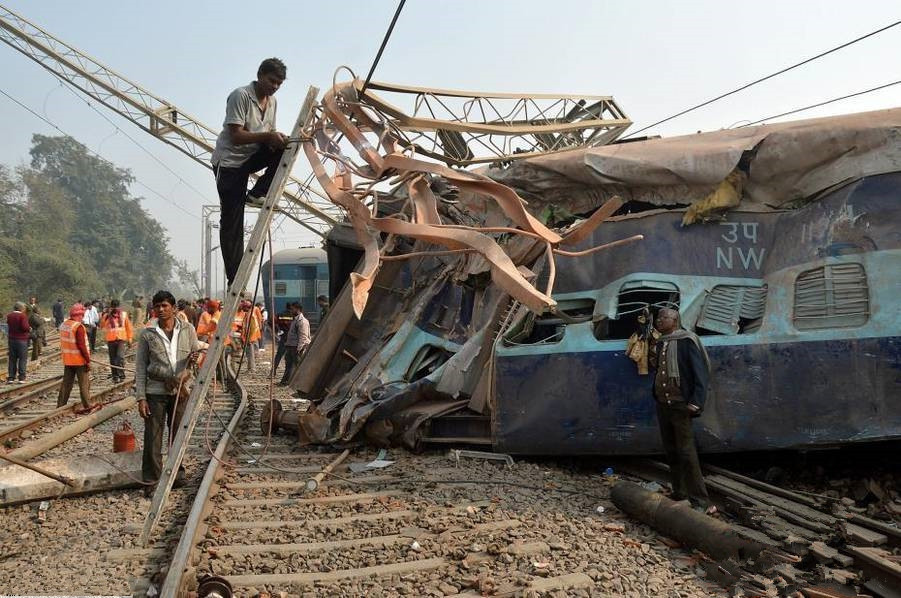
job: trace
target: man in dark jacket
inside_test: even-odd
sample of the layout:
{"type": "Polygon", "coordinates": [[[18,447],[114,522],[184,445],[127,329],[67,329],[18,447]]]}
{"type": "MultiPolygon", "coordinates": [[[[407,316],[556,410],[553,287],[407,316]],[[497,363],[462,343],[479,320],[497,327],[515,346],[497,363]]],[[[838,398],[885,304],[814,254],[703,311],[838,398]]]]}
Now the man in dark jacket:
{"type": "Polygon", "coordinates": [[[697,335],[680,327],[679,312],[673,309],[662,308],[658,313],[655,323],[656,329],[662,334],[650,358],[651,366],[655,368],[653,387],[662,442],[671,471],[674,501],[688,499],[697,506],[708,508],[709,500],[701,471],[692,430],[692,418],[701,415],[707,395],[710,370],[708,357],[697,335]]]}
{"type": "Polygon", "coordinates": [[[63,300],[60,298],[58,298],[52,307],[52,313],[54,320],[54,324],[55,328],[59,328],[65,319],[63,300]]]}
{"type": "Polygon", "coordinates": [[[31,328],[31,337],[32,347],[31,360],[35,361],[39,359],[42,349],[46,344],[46,340],[45,323],[35,299],[34,298],[27,308],[28,321],[31,328]]]}

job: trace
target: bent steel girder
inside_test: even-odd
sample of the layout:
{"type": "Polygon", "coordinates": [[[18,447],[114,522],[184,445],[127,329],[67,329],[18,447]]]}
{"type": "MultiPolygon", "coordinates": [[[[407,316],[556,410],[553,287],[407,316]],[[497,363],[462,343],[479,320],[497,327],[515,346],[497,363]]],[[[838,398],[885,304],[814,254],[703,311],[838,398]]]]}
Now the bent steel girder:
{"type": "MultiPolygon", "coordinates": [[[[172,103],[160,98],[86,54],[50,34],[4,6],[0,5],[0,40],[34,61],[55,76],[206,167],[211,168],[210,157],[214,148],[218,132],[180,109],[172,103]]],[[[280,208],[289,218],[322,237],[343,215],[327,196],[290,176],[282,196],[289,201],[281,203],[280,208]]]]}
{"type": "MultiPolygon", "coordinates": [[[[361,266],[350,276],[353,309],[358,319],[362,316],[374,278],[382,261],[397,258],[386,254],[393,243],[380,244],[380,233],[405,237],[443,246],[449,251],[432,251],[436,256],[457,253],[479,253],[488,265],[492,281],[534,312],[554,311],[557,303],[551,297],[556,269],[554,261],[557,254],[572,257],[640,240],[639,236],[580,252],[565,252],[557,248],[562,244],[571,245],[588,237],[590,232],[621,205],[620,200],[608,202],[592,217],[569,230],[565,237],[545,225],[526,210],[524,201],[511,188],[478,174],[411,157],[398,148],[404,145],[389,117],[371,104],[368,97],[358,98],[358,81],[336,85],[324,95],[311,127],[310,137],[303,140],[303,147],[319,183],[333,201],[346,210],[364,254],[361,266]],[[511,227],[479,227],[443,223],[437,208],[437,200],[426,179],[438,176],[457,187],[490,200],[499,212],[512,223],[511,227]],[[539,247],[543,245],[549,271],[546,291],[539,291],[526,277],[493,235],[524,235],[539,247]],[[406,186],[409,202],[389,217],[378,217],[376,185],[393,179],[406,186]],[[354,148],[363,163],[356,163],[341,150],[341,139],[354,148]],[[327,174],[324,162],[334,162],[335,177],[327,174]],[[353,186],[353,175],[366,181],[360,185],[353,186]],[[364,202],[371,197],[371,206],[364,202]]],[[[526,130],[531,125],[512,122],[510,129],[526,130]]],[[[503,126],[495,122],[481,125],[496,128],[503,126]]],[[[565,127],[572,123],[554,124],[565,127]]]]}
{"type": "Polygon", "coordinates": [[[461,166],[529,157],[582,147],[605,145],[619,137],[632,123],[611,96],[494,93],[423,88],[372,82],[362,91],[363,83],[358,78],[352,85],[363,103],[377,110],[385,116],[400,145],[450,165],[461,166]],[[412,110],[407,112],[376,94],[376,90],[412,106],[412,110]]]}

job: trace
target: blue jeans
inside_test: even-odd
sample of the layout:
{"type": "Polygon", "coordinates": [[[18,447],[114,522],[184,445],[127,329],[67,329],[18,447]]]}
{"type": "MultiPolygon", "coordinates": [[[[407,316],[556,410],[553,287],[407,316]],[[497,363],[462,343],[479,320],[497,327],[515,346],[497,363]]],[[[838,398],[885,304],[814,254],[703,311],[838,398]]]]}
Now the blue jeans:
{"type": "Polygon", "coordinates": [[[18,374],[18,379],[22,381],[26,380],[26,370],[28,354],[28,340],[23,340],[9,339],[8,344],[8,381],[11,382],[15,380],[18,374]]]}

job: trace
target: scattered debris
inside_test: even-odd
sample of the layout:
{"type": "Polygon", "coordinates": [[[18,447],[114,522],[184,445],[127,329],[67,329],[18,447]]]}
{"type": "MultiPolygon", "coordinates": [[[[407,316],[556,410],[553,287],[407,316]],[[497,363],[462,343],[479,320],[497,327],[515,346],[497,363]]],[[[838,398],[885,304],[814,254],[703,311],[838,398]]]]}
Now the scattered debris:
{"type": "Polygon", "coordinates": [[[513,458],[509,455],[501,453],[496,453],[481,451],[452,449],[447,456],[454,461],[457,466],[459,466],[461,458],[468,458],[504,461],[507,466],[511,467],[515,464],[513,458]]]}

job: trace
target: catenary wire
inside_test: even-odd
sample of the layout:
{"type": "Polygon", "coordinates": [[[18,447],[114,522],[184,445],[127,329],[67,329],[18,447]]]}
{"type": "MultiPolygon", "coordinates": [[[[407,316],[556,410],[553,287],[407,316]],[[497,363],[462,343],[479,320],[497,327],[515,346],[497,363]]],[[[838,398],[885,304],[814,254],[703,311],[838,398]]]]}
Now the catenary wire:
{"type": "Polygon", "coordinates": [[[749,88],[754,85],[768,80],[845,48],[899,25],[901,21],[896,21],[888,25],[825,51],[768,75],[755,80],[701,103],[691,107],[630,133],[625,139],[632,137],[642,132],[700,108],[749,88]]]}
{"type": "Polygon", "coordinates": [[[755,125],[773,119],[794,114],[811,109],[829,104],[846,99],[859,96],[880,90],[896,85],[901,84],[901,79],[896,81],[861,91],[834,98],[814,104],[785,112],[747,123],[736,128],[741,128],[755,125]]]}
{"type": "Polygon", "coordinates": [[[360,95],[364,93],[379,62],[383,52],[392,33],[399,16],[405,4],[406,0],[400,0],[394,15],[378,50],[365,81],[361,89],[360,95]]]}
{"type": "MultiPolygon", "coordinates": [[[[45,123],[63,135],[75,139],[75,137],[64,130],[49,119],[43,116],[19,100],[0,88],[0,94],[1,94],[45,123]]],[[[135,177],[136,183],[186,214],[200,221],[200,217],[184,208],[135,177]]],[[[113,163],[95,151],[85,146],[89,153],[106,162],[113,163]]]]}

